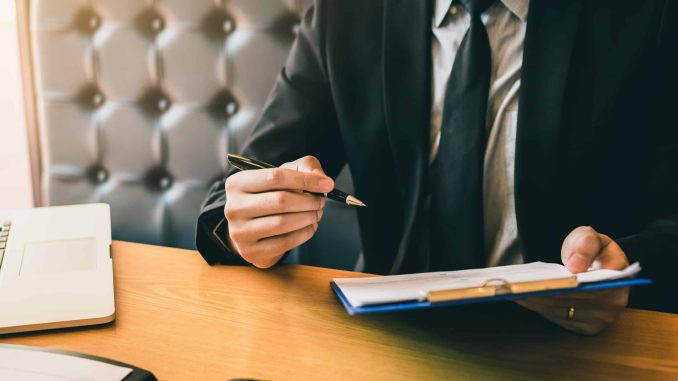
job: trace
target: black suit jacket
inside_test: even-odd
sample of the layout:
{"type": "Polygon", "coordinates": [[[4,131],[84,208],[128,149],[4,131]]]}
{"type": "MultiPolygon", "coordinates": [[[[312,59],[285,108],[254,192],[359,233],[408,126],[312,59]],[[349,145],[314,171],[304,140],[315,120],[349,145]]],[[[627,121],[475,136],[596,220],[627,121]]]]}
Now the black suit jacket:
{"type": "MultiPolygon", "coordinates": [[[[526,261],[560,262],[560,250],[564,237],[576,226],[589,225],[617,240],[631,261],[640,261],[646,275],[655,279],[655,286],[632,292],[634,304],[676,310],[677,288],[668,277],[678,266],[678,79],[678,39],[677,2],[669,0],[531,0],[525,39],[519,105],[515,174],[515,198],[518,227],[526,261]]],[[[408,250],[416,236],[416,220],[426,185],[431,93],[431,28],[432,0],[318,0],[306,16],[286,64],[278,78],[263,113],[242,153],[278,165],[309,154],[318,157],[327,173],[334,177],[346,163],[350,166],[356,193],[369,207],[357,210],[367,272],[389,274],[399,252],[416,255],[408,250]]],[[[222,181],[211,188],[198,223],[197,247],[209,263],[242,263],[213,237],[212,230],[224,238],[227,223],[216,226],[223,217],[224,193],[222,181]]],[[[483,266],[482,258],[471,253],[466,254],[468,266],[483,266]]]]}

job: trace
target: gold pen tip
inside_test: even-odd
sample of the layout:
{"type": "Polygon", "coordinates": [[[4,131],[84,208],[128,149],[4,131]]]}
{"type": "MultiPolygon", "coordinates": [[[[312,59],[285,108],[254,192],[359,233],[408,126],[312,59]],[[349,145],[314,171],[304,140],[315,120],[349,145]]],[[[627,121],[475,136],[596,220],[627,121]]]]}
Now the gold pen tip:
{"type": "Polygon", "coordinates": [[[358,206],[365,207],[366,205],[361,201],[355,197],[350,195],[346,197],[346,204],[353,206],[358,206]]]}

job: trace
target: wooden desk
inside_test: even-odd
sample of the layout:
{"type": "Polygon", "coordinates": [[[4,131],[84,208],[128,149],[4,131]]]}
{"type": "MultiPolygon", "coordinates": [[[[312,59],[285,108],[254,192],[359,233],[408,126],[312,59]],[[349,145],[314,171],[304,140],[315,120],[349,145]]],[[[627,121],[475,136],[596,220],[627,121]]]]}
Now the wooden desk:
{"type": "Polygon", "coordinates": [[[71,329],[0,337],[0,342],[68,349],[116,359],[151,370],[162,380],[225,380],[236,377],[283,380],[288,379],[396,380],[401,379],[527,379],[556,380],[678,379],[678,315],[628,309],[617,323],[598,336],[586,337],[568,333],[513,305],[445,309],[432,312],[360,317],[349,317],[328,285],[331,278],[354,273],[302,266],[284,266],[266,271],[243,267],[208,267],[197,252],[115,241],[113,248],[116,289],[117,321],[103,327],[71,329]]]}

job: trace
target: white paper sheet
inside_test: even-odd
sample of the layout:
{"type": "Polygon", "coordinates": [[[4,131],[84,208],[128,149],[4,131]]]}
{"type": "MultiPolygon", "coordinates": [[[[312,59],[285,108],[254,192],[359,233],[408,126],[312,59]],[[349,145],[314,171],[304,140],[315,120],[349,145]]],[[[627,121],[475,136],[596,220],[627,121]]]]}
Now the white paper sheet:
{"type": "MultiPolygon", "coordinates": [[[[489,280],[498,279],[512,283],[563,278],[573,276],[563,265],[552,263],[535,262],[525,264],[445,272],[436,272],[364,278],[337,278],[333,281],[339,286],[349,302],[356,307],[367,305],[402,302],[416,300],[425,300],[427,293],[434,290],[458,289],[484,286],[489,280]]],[[[578,282],[584,283],[628,277],[637,273],[641,269],[637,263],[623,271],[605,270],[594,270],[583,273],[577,274],[578,282]]]]}
{"type": "Polygon", "coordinates": [[[43,381],[120,381],[132,372],[132,369],[88,359],[65,355],[33,350],[0,348],[0,380],[43,381]]]}
{"type": "Polygon", "coordinates": [[[588,283],[606,280],[610,280],[619,279],[630,277],[638,273],[641,269],[638,262],[632,264],[625,269],[620,271],[614,270],[600,269],[596,270],[592,270],[585,272],[576,274],[579,283],[588,283]]]}

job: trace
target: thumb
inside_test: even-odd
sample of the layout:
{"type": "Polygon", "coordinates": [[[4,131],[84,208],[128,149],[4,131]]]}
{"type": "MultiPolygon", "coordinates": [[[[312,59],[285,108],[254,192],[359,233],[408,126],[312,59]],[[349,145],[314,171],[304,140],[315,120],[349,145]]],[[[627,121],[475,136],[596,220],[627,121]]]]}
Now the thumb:
{"type": "Polygon", "coordinates": [[[575,229],[568,235],[564,241],[561,252],[561,259],[568,270],[574,273],[586,271],[593,265],[595,268],[621,270],[627,267],[629,263],[625,253],[617,243],[607,235],[599,233],[591,227],[586,226],[582,226],[575,229]]]}
{"type": "MultiPolygon", "coordinates": [[[[561,250],[561,260],[571,273],[575,273],[587,271],[599,255],[606,243],[602,241],[600,234],[591,227],[587,226],[581,226],[574,229],[564,240],[561,250]]],[[[610,239],[605,236],[609,241],[610,239]]]]}

